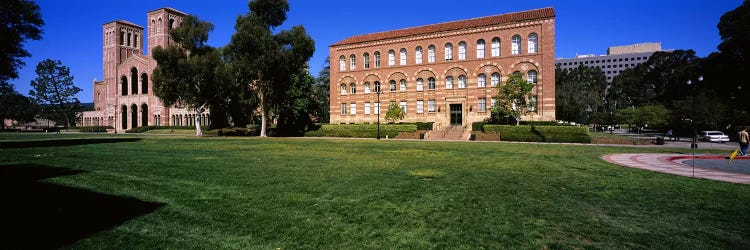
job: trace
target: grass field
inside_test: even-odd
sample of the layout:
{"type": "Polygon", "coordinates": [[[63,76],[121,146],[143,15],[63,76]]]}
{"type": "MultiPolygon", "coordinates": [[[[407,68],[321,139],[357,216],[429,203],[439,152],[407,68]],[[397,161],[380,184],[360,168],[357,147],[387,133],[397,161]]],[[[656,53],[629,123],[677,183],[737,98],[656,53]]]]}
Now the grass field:
{"type": "MultiPolygon", "coordinates": [[[[0,149],[0,169],[4,201],[2,219],[11,246],[20,245],[26,248],[71,246],[75,248],[268,249],[351,249],[374,248],[422,249],[426,248],[549,249],[586,248],[601,249],[664,248],[675,249],[750,249],[750,186],[674,176],[616,166],[598,159],[603,154],[643,152],[685,152],[689,149],[613,147],[550,144],[368,140],[283,138],[206,138],[145,136],[141,141],[56,147],[0,149]]],[[[0,136],[1,140],[11,140],[13,136],[0,136]]]]}

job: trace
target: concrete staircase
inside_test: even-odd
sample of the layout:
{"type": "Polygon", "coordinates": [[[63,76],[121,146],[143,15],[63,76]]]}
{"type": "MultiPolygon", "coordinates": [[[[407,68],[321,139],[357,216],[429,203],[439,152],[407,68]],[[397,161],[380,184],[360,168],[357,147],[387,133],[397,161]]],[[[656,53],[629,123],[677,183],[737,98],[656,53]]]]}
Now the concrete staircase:
{"type": "Polygon", "coordinates": [[[432,131],[427,135],[425,139],[430,140],[468,140],[470,135],[470,131],[466,130],[461,126],[447,126],[438,130],[432,131]]]}

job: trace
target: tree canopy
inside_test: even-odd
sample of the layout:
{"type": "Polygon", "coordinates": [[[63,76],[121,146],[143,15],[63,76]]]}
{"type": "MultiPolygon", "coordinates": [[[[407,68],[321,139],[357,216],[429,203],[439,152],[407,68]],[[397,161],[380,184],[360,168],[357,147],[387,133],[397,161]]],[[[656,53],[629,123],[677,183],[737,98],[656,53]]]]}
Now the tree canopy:
{"type": "Polygon", "coordinates": [[[509,117],[515,120],[517,125],[519,124],[522,117],[536,110],[536,102],[532,100],[532,94],[531,92],[534,86],[533,84],[524,79],[522,73],[518,72],[512,73],[506,83],[498,86],[498,93],[496,99],[496,103],[494,107],[492,107],[490,120],[495,122],[504,120],[509,117]]]}
{"type": "Polygon", "coordinates": [[[604,110],[605,93],[607,85],[606,77],[602,71],[597,68],[582,65],[571,70],[557,68],[555,77],[556,81],[555,91],[556,105],[556,113],[557,119],[568,121],[573,121],[579,123],[586,123],[590,117],[591,113],[604,110]]]}
{"type": "Polygon", "coordinates": [[[21,58],[31,56],[31,54],[23,48],[23,43],[27,40],[37,40],[41,39],[42,32],[41,27],[44,23],[41,15],[39,6],[31,0],[4,0],[0,2],[0,81],[5,81],[18,78],[18,69],[25,65],[21,58]]]}
{"type": "Polygon", "coordinates": [[[83,90],[74,85],[74,78],[70,73],[70,69],[62,64],[59,60],[46,59],[38,63],[35,70],[37,77],[31,81],[32,90],[28,93],[38,104],[48,106],[45,113],[48,119],[64,122],[67,128],[71,125],[71,121],[75,121],[75,117],[80,109],[80,101],[74,96],[83,90]]]}
{"type": "Polygon", "coordinates": [[[35,115],[37,114],[37,110],[36,106],[31,99],[16,92],[13,85],[4,81],[0,81],[0,126],[4,127],[5,123],[3,122],[6,118],[20,122],[30,122],[35,120],[35,115]]]}

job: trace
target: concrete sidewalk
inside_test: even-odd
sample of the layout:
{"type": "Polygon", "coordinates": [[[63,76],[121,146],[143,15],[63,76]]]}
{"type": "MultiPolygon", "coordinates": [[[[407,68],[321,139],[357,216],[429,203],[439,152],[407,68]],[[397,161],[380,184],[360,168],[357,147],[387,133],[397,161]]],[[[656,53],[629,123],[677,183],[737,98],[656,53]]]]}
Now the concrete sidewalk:
{"type": "MultiPolygon", "coordinates": [[[[735,183],[746,184],[750,184],[750,174],[734,173],[696,167],[694,168],[690,165],[680,162],[692,156],[681,154],[612,154],[603,156],[602,159],[608,162],[619,165],[628,167],[648,170],[657,172],[697,178],[714,180],[735,183]]],[[[696,157],[710,157],[715,158],[718,156],[696,155],[696,157]]]]}

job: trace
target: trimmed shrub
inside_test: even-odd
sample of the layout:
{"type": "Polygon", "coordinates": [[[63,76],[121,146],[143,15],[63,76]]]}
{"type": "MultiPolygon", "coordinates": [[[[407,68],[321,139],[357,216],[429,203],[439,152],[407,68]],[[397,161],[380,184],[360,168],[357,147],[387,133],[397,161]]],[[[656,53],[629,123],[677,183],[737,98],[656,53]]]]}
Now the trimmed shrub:
{"type": "MultiPolygon", "coordinates": [[[[183,129],[194,130],[196,126],[142,126],[140,127],[132,128],[125,131],[127,133],[142,133],[150,130],[161,129],[172,129],[185,130],[183,129]]],[[[208,130],[208,127],[202,127],[204,126],[200,127],[204,130],[208,130]]]]}
{"type": "Polygon", "coordinates": [[[588,127],[576,126],[535,126],[531,128],[542,137],[544,142],[553,142],[576,143],[591,143],[591,137],[588,131],[588,127]]]}
{"type": "Polygon", "coordinates": [[[520,125],[540,126],[574,126],[570,124],[565,122],[561,123],[559,123],[556,121],[522,121],[521,120],[520,125]]]}
{"type": "Polygon", "coordinates": [[[89,132],[87,133],[94,132],[107,132],[107,129],[113,129],[113,127],[109,126],[85,126],[83,127],[78,127],[76,128],[80,130],[80,132],[89,132]]]}
{"type": "Polygon", "coordinates": [[[495,133],[500,136],[500,140],[505,141],[537,142],[543,142],[542,137],[532,131],[531,126],[523,126],[501,125],[484,125],[483,128],[486,133],[495,133]]]}
{"type": "Polygon", "coordinates": [[[479,121],[477,122],[473,122],[472,125],[472,131],[475,132],[483,132],[483,126],[487,124],[486,123],[485,121],[479,121]]]}
{"type": "Polygon", "coordinates": [[[417,130],[432,130],[434,122],[416,122],[415,124],[417,128],[417,130]]]}
{"type": "MultiPolygon", "coordinates": [[[[343,125],[325,124],[318,130],[306,132],[305,136],[318,137],[346,137],[369,138],[377,138],[377,124],[349,124],[343,125]]],[[[401,132],[416,132],[417,128],[416,124],[380,124],[380,134],[381,138],[385,138],[387,134],[389,138],[394,138],[401,132]]]]}

